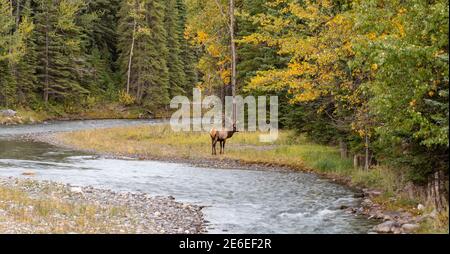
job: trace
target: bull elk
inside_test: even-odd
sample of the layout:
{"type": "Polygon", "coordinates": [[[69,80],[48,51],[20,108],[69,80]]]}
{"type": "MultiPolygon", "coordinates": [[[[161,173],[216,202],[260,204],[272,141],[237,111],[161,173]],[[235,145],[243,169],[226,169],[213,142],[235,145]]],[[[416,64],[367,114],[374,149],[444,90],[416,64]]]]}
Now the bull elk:
{"type": "Polygon", "coordinates": [[[212,143],[212,155],[216,155],[216,145],[218,141],[220,144],[220,154],[223,154],[225,150],[225,144],[227,139],[231,138],[234,134],[234,133],[238,132],[237,127],[236,129],[236,124],[233,124],[233,129],[231,130],[217,130],[216,128],[212,128],[210,132],[211,139],[212,143]]]}

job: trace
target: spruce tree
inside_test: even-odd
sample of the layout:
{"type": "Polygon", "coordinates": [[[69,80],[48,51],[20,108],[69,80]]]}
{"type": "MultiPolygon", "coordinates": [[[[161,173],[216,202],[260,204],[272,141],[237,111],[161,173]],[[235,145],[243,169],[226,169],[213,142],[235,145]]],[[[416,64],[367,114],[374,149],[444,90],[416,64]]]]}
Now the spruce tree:
{"type": "Polygon", "coordinates": [[[192,88],[197,84],[198,80],[198,73],[195,66],[198,60],[196,56],[194,48],[185,37],[185,33],[187,16],[187,10],[184,0],[176,0],[177,4],[178,14],[178,18],[179,26],[178,24],[179,34],[179,44],[181,48],[181,59],[183,63],[184,68],[185,84],[183,88],[189,95],[192,91],[192,88]]]}
{"type": "Polygon", "coordinates": [[[10,102],[10,98],[14,87],[11,86],[11,71],[10,66],[12,37],[11,32],[14,26],[14,19],[13,19],[11,6],[7,0],[0,0],[0,75],[0,106],[8,106],[10,102]]]}
{"type": "Polygon", "coordinates": [[[164,24],[164,18],[165,10],[162,0],[129,0],[122,3],[120,13],[119,28],[119,43],[118,45],[120,53],[119,62],[125,80],[129,78],[130,87],[129,92],[135,98],[137,103],[143,105],[148,108],[154,110],[164,108],[169,102],[169,77],[167,65],[168,52],[167,47],[167,36],[164,24]]]}
{"type": "Polygon", "coordinates": [[[85,21],[87,29],[87,45],[86,49],[88,56],[88,61],[91,69],[92,83],[89,90],[97,96],[107,99],[113,98],[118,89],[118,84],[116,72],[117,68],[115,64],[117,59],[117,25],[118,19],[117,14],[119,7],[119,0],[95,0],[89,2],[87,7],[86,16],[89,18],[85,21]]]}
{"type": "Polygon", "coordinates": [[[34,79],[32,65],[31,42],[30,38],[33,30],[33,24],[30,17],[29,6],[29,1],[19,1],[11,2],[3,0],[0,3],[0,69],[1,73],[0,82],[0,104],[6,106],[10,106],[18,103],[23,104],[28,98],[32,91],[34,83],[34,79]]]}
{"type": "Polygon", "coordinates": [[[36,78],[35,73],[36,69],[35,44],[32,39],[32,33],[34,29],[34,25],[32,22],[32,16],[31,1],[17,1],[16,12],[16,24],[22,49],[22,57],[18,58],[15,66],[14,77],[14,81],[16,85],[16,100],[18,104],[25,106],[35,99],[35,94],[36,78]]]}
{"type": "Polygon", "coordinates": [[[90,92],[82,85],[82,81],[86,73],[86,56],[83,47],[83,29],[77,23],[77,15],[83,6],[83,0],[60,0],[56,1],[48,0],[37,0],[37,10],[35,15],[36,25],[35,34],[37,58],[38,63],[37,72],[38,81],[42,87],[43,98],[46,103],[51,99],[62,101],[66,99],[75,99],[79,96],[90,92]]]}
{"type": "Polygon", "coordinates": [[[177,0],[166,0],[165,26],[167,33],[167,42],[168,54],[167,63],[169,74],[169,88],[170,96],[174,97],[185,93],[184,89],[186,81],[185,76],[183,64],[181,57],[182,50],[181,46],[183,45],[180,37],[184,36],[181,34],[182,28],[180,27],[179,16],[177,5],[177,0]]]}

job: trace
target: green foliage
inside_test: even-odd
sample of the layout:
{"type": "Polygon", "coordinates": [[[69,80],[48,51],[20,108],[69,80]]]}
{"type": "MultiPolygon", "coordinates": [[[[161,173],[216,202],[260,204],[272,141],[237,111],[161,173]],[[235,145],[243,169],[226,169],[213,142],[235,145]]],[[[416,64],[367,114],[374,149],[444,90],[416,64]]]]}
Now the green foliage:
{"type": "Polygon", "coordinates": [[[73,1],[65,0],[60,0],[56,2],[47,0],[39,0],[37,3],[37,12],[35,16],[36,24],[36,30],[35,35],[37,58],[37,76],[39,84],[43,84],[40,89],[43,93],[44,101],[55,100],[63,101],[66,99],[73,99],[90,93],[86,86],[89,81],[89,76],[87,70],[87,58],[84,47],[83,29],[79,23],[79,17],[81,9],[85,7],[82,0],[73,1]]]}
{"type": "MultiPolygon", "coordinates": [[[[118,94],[123,90],[127,75],[131,41],[133,36],[133,20],[137,21],[135,53],[132,61],[130,98],[135,98],[134,103],[140,106],[157,110],[166,108],[170,96],[181,94],[194,86],[197,81],[195,67],[194,53],[184,36],[186,17],[186,8],[183,0],[164,1],[160,0],[130,0],[126,1],[112,0],[29,0],[13,1],[1,0],[0,5],[0,106],[16,108],[21,106],[39,110],[54,107],[75,112],[92,103],[81,104],[88,101],[117,101],[124,98],[118,94]]],[[[131,106],[129,100],[125,100],[126,104],[131,106]]]]}
{"type": "Polygon", "coordinates": [[[170,96],[173,97],[178,95],[182,95],[187,91],[184,91],[184,87],[186,87],[186,78],[183,65],[183,62],[181,58],[182,49],[180,43],[183,41],[179,38],[183,36],[183,30],[180,26],[181,24],[178,18],[179,16],[177,5],[177,0],[166,0],[165,27],[167,34],[167,48],[170,49],[168,53],[167,65],[169,70],[169,88],[170,96]]]}
{"type": "Polygon", "coordinates": [[[376,66],[373,76],[365,85],[371,93],[371,97],[369,101],[371,111],[378,124],[376,131],[380,136],[378,142],[380,153],[396,165],[410,168],[410,178],[417,182],[426,182],[426,177],[437,170],[443,170],[448,172],[448,132],[449,118],[448,95],[448,16],[448,1],[435,1],[431,2],[417,1],[393,1],[383,4],[379,1],[368,1],[355,7],[357,28],[360,33],[370,35],[367,39],[359,40],[355,47],[357,54],[356,62],[363,63],[367,66],[376,66]]]}

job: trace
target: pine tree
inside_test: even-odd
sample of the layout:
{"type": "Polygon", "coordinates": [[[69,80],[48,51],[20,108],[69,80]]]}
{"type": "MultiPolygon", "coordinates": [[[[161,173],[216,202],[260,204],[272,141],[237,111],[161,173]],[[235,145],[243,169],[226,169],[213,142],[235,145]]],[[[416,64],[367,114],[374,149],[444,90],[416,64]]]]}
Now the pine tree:
{"type": "Polygon", "coordinates": [[[34,25],[32,22],[32,16],[31,1],[17,1],[16,12],[16,24],[22,45],[23,57],[19,58],[15,67],[14,79],[16,86],[17,103],[21,105],[26,105],[35,98],[35,94],[36,78],[35,74],[36,68],[35,45],[32,39],[32,33],[34,29],[34,25]]]}
{"type": "Polygon", "coordinates": [[[96,0],[94,1],[90,1],[87,7],[86,16],[89,17],[85,22],[86,23],[85,27],[88,27],[87,33],[88,39],[87,52],[89,56],[88,61],[91,69],[92,83],[93,86],[89,90],[99,96],[105,98],[110,98],[114,97],[114,93],[117,93],[118,87],[117,75],[115,73],[117,68],[115,64],[117,60],[117,27],[118,19],[117,14],[119,7],[119,0],[96,0]]]}
{"type": "Polygon", "coordinates": [[[150,109],[160,109],[166,106],[169,101],[169,78],[167,64],[168,52],[167,48],[166,31],[164,25],[164,18],[165,10],[161,0],[129,0],[123,2],[120,10],[119,31],[120,36],[118,45],[120,52],[119,62],[124,76],[129,77],[130,94],[134,96],[137,103],[145,106],[150,109]]]}
{"type": "Polygon", "coordinates": [[[11,86],[11,72],[10,65],[12,41],[12,37],[11,33],[13,29],[14,25],[14,21],[12,13],[12,8],[7,0],[0,0],[0,106],[8,106],[10,102],[11,91],[15,88],[11,86]]]}
{"type": "MultiPolygon", "coordinates": [[[[279,68],[286,65],[289,59],[281,55],[277,54],[277,50],[263,44],[257,45],[243,43],[238,46],[239,63],[237,67],[238,71],[238,80],[240,80],[242,85],[244,85],[248,82],[250,78],[254,77],[258,71],[276,68],[279,68]]],[[[267,5],[267,0],[245,0],[247,1],[242,1],[241,12],[246,14],[237,17],[239,26],[238,33],[238,37],[242,38],[255,32],[258,28],[251,18],[261,14],[273,12],[267,5]]]]}
{"type": "Polygon", "coordinates": [[[166,0],[165,26],[167,33],[167,42],[168,54],[167,63],[169,74],[169,88],[170,96],[174,97],[174,96],[183,94],[185,92],[183,88],[186,86],[186,81],[183,64],[181,57],[182,50],[181,46],[182,41],[180,37],[182,36],[179,19],[179,15],[177,5],[177,0],[166,0]]]}
{"type": "Polygon", "coordinates": [[[8,1],[2,0],[0,3],[0,56],[0,68],[1,72],[0,83],[0,104],[7,106],[19,103],[24,103],[31,92],[33,88],[34,82],[33,70],[31,64],[32,60],[31,49],[31,42],[30,37],[33,30],[33,24],[31,21],[29,9],[29,1],[8,1]]]}
{"type": "Polygon", "coordinates": [[[179,24],[178,29],[179,27],[179,42],[181,49],[181,59],[183,63],[184,68],[185,80],[185,84],[184,89],[187,93],[191,93],[193,87],[197,84],[199,80],[197,71],[195,66],[198,60],[196,56],[194,47],[190,43],[185,37],[185,34],[187,15],[186,5],[184,0],[177,0],[178,18],[179,24]]]}
{"type": "Polygon", "coordinates": [[[59,100],[74,99],[79,96],[90,92],[82,85],[82,81],[85,74],[86,62],[86,56],[83,47],[83,30],[77,23],[77,15],[84,4],[82,0],[60,0],[56,1],[48,0],[38,0],[37,12],[35,17],[36,23],[35,35],[38,65],[37,72],[37,78],[42,87],[43,98],[46,103],[51,99],[59,100]]]}

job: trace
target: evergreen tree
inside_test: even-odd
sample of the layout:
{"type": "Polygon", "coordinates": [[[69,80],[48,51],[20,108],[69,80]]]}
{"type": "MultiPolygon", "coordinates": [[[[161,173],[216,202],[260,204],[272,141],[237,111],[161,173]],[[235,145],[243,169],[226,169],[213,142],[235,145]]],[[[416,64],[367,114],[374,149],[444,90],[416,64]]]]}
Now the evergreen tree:
{"type": "Polygon", "coordinates": [[[11,32],[14,26],[14,20],[12,14],[12,10],[11,6],[7,0],[0,0],[0,106],[7,106],[10,102],[11,92],[15,87],[11,87],[11,75],[10,66],[12,37],[11,32]]]}
{"type": "Polygon", "coordinates": [[[136,102],[151,109],[156,109],[166,107],[169,101],[169,75],[167,65],[168,52],[167,48],[166,31],[164,25],[164,18],[165,10],[161,0],[129,0],[123,2],[120,10],[119,31],[120,36],[118,45],[120,52],[119,62],[123,73],[129,80],[129,93],[136,98],[136,102]]]}
{"type": "Polygon", "coordinates": [[[0,67],[1,74],[0,81],[0,104],[6,106],[19,103],[24,103],[31,93],[33,88],[34,82],[32,63],[32,45],[30,37],[34,27],[30,17],[29,6],[29,1],[8,1],[2,0],[0,3],[0,67]]]}
{"type": "Polygon", "coordinates": [[[167,42],[168,54],[167,63],[169,74],[169,88],[170,96],[182,95],[185,91],[183,89],[186,85],[185,73],[184,72],[183,62],[181,59],[181,51],[182,53],[181,44],[182,41],[180,37],[182,36],[179,19],[179,15],[177,5],[177,0],[166,0],[165,26],[167,34],[167,42]]]}
{"type": "MultiPolygon", "coordinates": [[[[240,82],[240,88],[246,84],[250,79],[255,76],[258,71],[276,68],[280,68],[286,66],[289,59],[281,55],[277,54],[277,50],[264,44],[257,45],[245,43],[240,43],[238,49],[239,61],[237,66],[238,72],[238,79],[240,82]]],[[[238,37],[242,38],[256,32],[258,28],[253,22],[252,17],[253,17],[266,13],[276,12],[267,5],[267,0],[246,0],[241,3],[241,9],[242,15],[238,16],[238,37]]]]}
{"type": "Polygon", "coordinates": [[[198,60],[196,56],[194,48],[185,37],[186,22],[187,18],[187,14],[186,5],[184,0],[176,0],[177,4],[178,14],[179,44],[181,49],[180,56],[184,70],[185,82],[184,88],[185,92],[189,94],[192,92],[192,88],[197,84],[198,80],[198,74],[195,66],[198,60]]]}
{"type": "Polygon", "coordinates": [[[35,45],[32,39],[32,33],[34,29],[34,25],[32,22],[32,16],[31,1],[17,1],[16,12],[16,23],[22,46],[23,56],[18,59],[15,68],[14,77],[16,88],[17,104],[24,105],[35,99],[36,78],[35,74],[36,68],[35,45]]]}
{"type": "Polygon", "coordinates": [[[118,19],[117,14],[119,7],[119,0],[96,0],[94,1],[90,1],[87,7],[86,16],[89,17],[86,22],[86,27],[89,27],[88,34],[88,39],[87,52],[90,56],[88,61],[92,70],[92,79],[94,86],[90,90],[92,91],[98,96],[105,98],[112,98],[118,89],[118,82],[116,72],[117,68],[115,64],[117,60],[117,27],[118,19]]]}
{"type": "Polygon", "coordinates": [[[86,59],[83,48],[82,28],[77,23],[77,15],[83,6],[83,0],[60,0],[56,1],[48,0],[37,0],[37,12],[35,17],[36,23],[35,35],[38,65],[37,70],[38,83],[42,84],[42,90],[44,102],[48,102],[51,99],[59,100],[70,99],[74,99],[79,96],[90,92],[81,84],[85,75],[86,59]]]}

